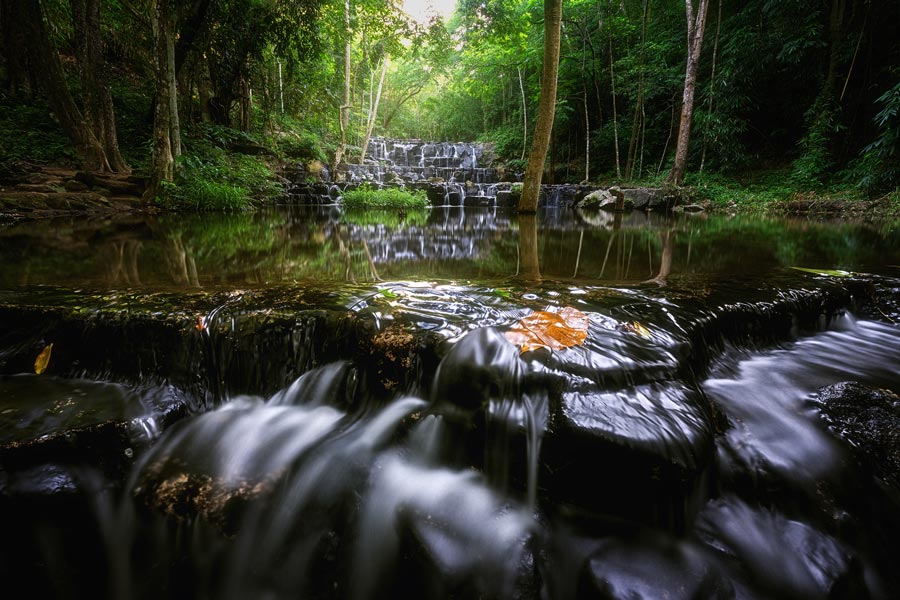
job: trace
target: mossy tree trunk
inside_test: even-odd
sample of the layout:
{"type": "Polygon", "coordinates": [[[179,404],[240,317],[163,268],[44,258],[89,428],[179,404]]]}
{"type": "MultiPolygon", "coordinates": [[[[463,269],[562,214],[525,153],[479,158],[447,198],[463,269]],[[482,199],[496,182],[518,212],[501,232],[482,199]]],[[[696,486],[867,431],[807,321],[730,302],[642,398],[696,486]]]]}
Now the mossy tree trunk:
{"type": "Polygon", "coordinates": [[[158,196],[165,181],[173,181],[174,169],[173,145],[171,139],[171,106],[173,102],[170,98],[169,49],[170,39],[173,35],[170,17],[170,7],[169,0],[151,0],[151,15],[154,44],[153,51],[155,71],[155,85],[153,142],[150,177],[144,196],[145,200],[150,201],[158,196]]]}
{"type": "Polygon", "coordinates": [[[71,142],[84,168],[90,171],[100,171],[109,170],[109,164],[102,145],[95,135],[75,101],[67,86],[63,70],[57,50],[49,38],[40,3],[36,0],[25,0],[20,3],[22,22],[30,64],[46,94],[48,103],[61,128],[71,142]]]}
{"type": "Polygon", "coordinates": [[[103,43],[100,32],[100,0],[70,0],[76,43],[76,53],[82,89],[81,93],[85,122],[102,148],[102,169],[114,172],[126,172],[130,170],[120,154],[116,130],[112,97],[106,76],[107,67],[103,57],[103,43]]]}

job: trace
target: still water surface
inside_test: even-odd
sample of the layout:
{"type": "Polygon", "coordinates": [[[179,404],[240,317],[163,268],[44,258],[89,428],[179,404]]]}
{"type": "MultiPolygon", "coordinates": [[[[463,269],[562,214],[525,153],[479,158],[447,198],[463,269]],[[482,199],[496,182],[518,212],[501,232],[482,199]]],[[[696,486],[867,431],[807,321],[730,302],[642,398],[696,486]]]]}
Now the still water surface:
{"type": "Polygon", "coordinates": [[[638,283],[654,278],[696,278],[700,281],[757,278],[790,266],[872,272],[900,271],[900,228],[724,216],[670,218],[637,212],[616,216],[606,213],[580,214],[570,210],[545,211],[533,219],[494,209],[439,208],[406,214],[341,212],[337,207],[297,207],[246,214],[172,215],[87,221],[62,219],[21,224],[0,230],[0,288],[30,285],[57,285],[71,287],[164,289],[254,287],[293,282],[370,282],[382,280],[442,280],[487,281],[538,273],[545,279],[607,283],[638,283]],[[527,248],[536,246],[539,265],[527,248]]]}

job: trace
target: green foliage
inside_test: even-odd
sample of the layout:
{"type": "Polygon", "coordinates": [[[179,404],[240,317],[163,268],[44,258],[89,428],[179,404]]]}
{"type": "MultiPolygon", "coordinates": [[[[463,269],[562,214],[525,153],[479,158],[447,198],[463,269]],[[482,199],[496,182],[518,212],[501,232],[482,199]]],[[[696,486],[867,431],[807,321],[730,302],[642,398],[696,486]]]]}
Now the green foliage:
{"type": "Polygon", "coordinates": [[[505,125],[484,133],[480,138],[479,141],[493,144],[496,153],[499,158],[509,160],[519,159],[522,154],[523,144],[523,131],[520,125],[518,128],[510,125],[505,125]]]}
{"type": "Polygon", "coordinates": [[[798,191],[785,171],[774,171],[760,175],[754,179],[742,181],[719,175],[706,174],[702,176],[689,174],[685,181],[685,185],[691,187],[696,200],[707,200],[718,206],[730,206],[739,207],[746,210],[764,210],[770,203],[791,198],[798,191]]]}
{"type": "Polygon", "coordinates": [[[831,147],[834,137],[842,128],[838,120],[833,101],[826,96],[817,101],[810,109],[807,114],[807,118],[810,122],[806,136],[799,142],[802,153],[798,159],[794,161],[791,179],[796,185],[809,189],[814,189],[822,186],[828,179],[834,168],[834,160],[831,147]]]}
{"type": "Polygon", "coordinates": [[[44,101],[30,101],[26,104],[0,94],[0,162],[25,161],[44,163],[70,163],[74,158],[74,153],[67,138],[54,120],[49,117],[50,111],[44,101]]]}
{"type": "Polygon", "coordinates": [[[366,184],[364,184],[354,190],[346,190],[343,195],[342,205],[348,208],[385,208],[408,209],[425,209],[429,204],[424,191],[420,190],[411,193],[402,188],[393,188],[375,189],[366,184]]]}
{"type": "Polygon", "coordinates": [[[188,210],[203,212],[214,212],[218,211],[231,212],[245,210],[250,207],[248,190],[236,185],[219,182],[201,177],[189,178],[177,184],[169,184],[165,186],[162,193],[156,200],[157,204],[166,209],[179,211],[188,210]]]}
{"type": "Polygon", "coordinates": [[[280,151],[286,158],[301,161],[317,160],[326,163],[328,159],[324,151],[322,142],[318,135],[310,131],[302,131],[296,132],[293,131],[285,133],[277,143],[280,151]]]}
{"type": "Polygon", "coordinates": [[[186,140],[186,147],[191,150],[177,159],[175,182],[167,186],[158,202],[161,206],[173,210],[220,211],[237,211],[251,208],[253,198],[262,198],[281,193],[282,187],[275,179],[271,170],[259,157],[229,152],[217,144],[227,144],[235,140],[249,140],[244,134],[218,126],[208,126],[196,129],[200,136],[186,140]]]}
{"type": "Polygon", "coordinates": [[[875,140],[863,149],[860,157],[850,165],[849,178],[868,193],[882,192],[900,184],[900,82],[884,93],[877,100],[882,107],[873,120],[879,132],[875,140]]]}

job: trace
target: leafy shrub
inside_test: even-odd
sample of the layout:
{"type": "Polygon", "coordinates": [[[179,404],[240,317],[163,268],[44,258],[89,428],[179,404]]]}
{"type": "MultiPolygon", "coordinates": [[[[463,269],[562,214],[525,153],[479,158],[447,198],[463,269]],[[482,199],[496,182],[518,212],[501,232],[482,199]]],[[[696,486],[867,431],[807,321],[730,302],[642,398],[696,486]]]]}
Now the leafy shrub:
{"type": "Polygon", "coordinates": [[[157,198],[157,204],[171,210],[192,210],[204,212],[213,211],[232,212],[248,209],[250,202],[249,191],[242,187],[227,183],[215,181],[204,178],[195,178],[176,184],[169,184],[165,186],[161,196],[157,198]]]}
{"type": "Polygon", "coordinates": [[[373,189],[366,183],[353,190],[344,191],[342,205],[348,208],[388,208],[411,209],[421,209],[428,206],[428,201],[424,191],[420,190],[411,193],[404,189],[396,188],[373,189]]]}
{"type": "Polygon", "coordinates": [[[323,144],[317,135],[308,131],[302,131],[297,133],[292,132],[286,134],[278,143],[279,149],[284,156],[291,159],[306,161],[313,160],[317,160],[321,162],[327,162],[327,158],[323,149],[323,144]]]}
{"type": "Polygon", "coordinates": [[[834,102],[828,97],[816,101],[807,113],[806,118],[809,123],[807,134],[800,142],[802,153],[794,162],[791,178],[795,185],[809,189],[820,187],[829,177],[834,166],[834,160],[831,147],[834,137],[844,128],[839,122],[834,102]]]}
{"type": "Polygon", "coordinates": [[[42,163],[61,162],[71,162],[74,158],[74,153],[69,141],[55,120],[51,119],[49,107],[41,100],[32,100],[26,105],[0,95],[0,160],[5,161],[22,160],[42,163]]]}

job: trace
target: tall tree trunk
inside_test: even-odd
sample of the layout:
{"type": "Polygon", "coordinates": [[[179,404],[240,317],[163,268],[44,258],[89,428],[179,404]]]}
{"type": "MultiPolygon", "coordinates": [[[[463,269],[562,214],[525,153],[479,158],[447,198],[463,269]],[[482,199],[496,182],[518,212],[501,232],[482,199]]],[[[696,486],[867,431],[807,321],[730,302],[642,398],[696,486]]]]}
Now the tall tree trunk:
{"type": "Polygon", "coordinates": [[[532,214],[524,214],[519,216],[518,220],[519,230],[519,243],[518,247],[521,265],[521,269],[518,274],[521,279],[527,281],[536,282],[541,281],[541,277],[537,231],[536,216],[532,214]]]}
{"type": "Polygon", "coordinates": [[[620,163],[619,143],[618,138],[617,113],[617,107],[615,85],[614,58],[613,55],[613,42],[611,29],[608,28],[609,56],[609,63],[612,103],[613,119],[614,147],[616,174],[618,179],[622,178],[620,163]]]}
{"type": "Polygon", "coordinates": [[[116,133],[114,112],[111,94],[105,75],[106,71],[103,56],[103,47],[100,31],[100,0],[71,0],[71,4],[76,43],[76,51],[82,88],[81,92],[85,121],[104,151],[101,169],[116,172],[125,172],[129,170],[120,154],[116,133]]]}
{"type": "Polygon", "coordinates": [[[46,93],[49,106],[64,132],[71,142],[84,168],[90,171],[105,170],[108,166],[102,146],[87,123],[82,113],[76,104],[67,86],[57,50],[51,43],[45,26],[40,3],[35,0],[24,0],[21,5],[28,55],[38,78],[46,93]]]}
{"type": "Polygon", "coordinates": [[[527,106],[522,74],[521,67],[517,67],[518,78],[522,102],[523,126],[523,142],[522,153],[519,160],[524,160],[527,147],[527,106]]]}
{"type": "Polygon", "coordinates": [[[540,193],[540,187],[548,148],[551,138],[555,109],[560,48],[560,34],[562,7],[562,0],[544,0],[544,48],[542,82],[538,114],[521,197],[518,206],[518,212],[531,213],[536,212],[540,193]]]}
{"type": "Polygon", "coordinates": [[[685,0],[687,27],[687,59],[681,116],[677,141],[675,158],[672,170],[667,180],[675,185],[681,185],[685,175],[692,119],[698,66],[702,46],[708,6],[708,0],[700,0],[696,14],[693,7],[692,0],[685,0]]]}
{"type": "Polygon", "coordinates": [[[334,159],[333,172],[335,179],[338,179],[338,169],[342,160],[345,150],[347,135],[347,130],[349,126],[349,118],[351,87],[351,53],[352,49],[351,45],[352,39],[350,25],[350,0],[345,0],[344,9],[345,43],[344,70],[344,93],[342,105],[340,106],[339,119],[341,138],[334,159]]]}
{"type": "Polygon", "coordinates": [[[284,114],[284,91],[282,72],[282,64],[280,60],[278,60],[278,81],[279,91],[280,113],[283,117],[284,114]]]}
{"type": "Polygon", "coordinates": [[[641,44],[639,55],[639,75],[637,96],[634,110],[632,131],[629,143],[629,147],[626,159],[625,179],[630,180],[634,178],[635,165],[639,164],[638,152],[641,146],[639,140],[645,126],[643,119],[644,113],[644,78],[646,35],[646,26],[648,14],[648,0],[643,0],[641,44]]]}
{"type": "MultiPolygon", "coordinates": [[[[714,39],[710,80],[710,89],[707,108],[707,112],[711,116],[714,105],[714,97],[718,47],[721,27],[722,7],[722,0],[718,0],[716,31],[714,39]]],[[[703,138],[703,142],[700,167],[698,172],[702,175],[705,165],[707,149],[708,136],[708,126],[703,138]]]]}
{"type": "Polygon", "coordinates": [[[240,130],[246,132],[250,130],[251,104],[251,93],[249,80],[246,74],[242,74],[239,79],[240,95],[240,117],[239,126],[240,130]]]}
{"type": "Polygon", "coordinates": [[[144,200],[151,201],[158,196],[164,181],[172,181],[174,173],[174,160],[171,139],[171,121],[170,117],[168,39],[173,34],[170,28],[170,9],[169,0],[151,0],[151,15],[154,43],[155,89],[154,110],[153,144],[150,175],[150,180],[144,194],[144,200]]]}
{"type": "MultiPolygon", "coordinates": [[[[26,36],[22,26],[23,17],[19,2],[5,0],[0,3],[0,33],[2,33],[3,53],[6,69],[6,89],[10,94],[15,95],[25,83],[27,70],[26,68],[25,43],[26,36]]],[[[32,94],[37,90],[31,90],[32,94]]]]}
{"type": "Polygon", "coordinates": [[[584,181],[588,182],[590,178],[590,124],[588,100],[588,93],[586,85],[583,86],[584,96],[584,107],[585,129],[585,164],[584,181]]]}
{"type": "Polygon", "coordinates": [[[359,164],[363,164],[374,127],[382,94],[385,76],[388,66],[388,58],[386,55],[382,60],[379,82],[374,101],[370,103],[370,111],[367,120],[364,140],[361,149],[359,164]]]}
{"type": "Polygon", "coordinates": [[[181,135],[180,122],[178,110],[177,71],[175,57],[175,48],[174,39],[175,23],[174,14],[168,16],[167,27],[168,34],[166,38],[167,83],[169,95],[169,102],[170,136],[172,147],[172,155],[176,158],[181,156],[181,135]]]}

